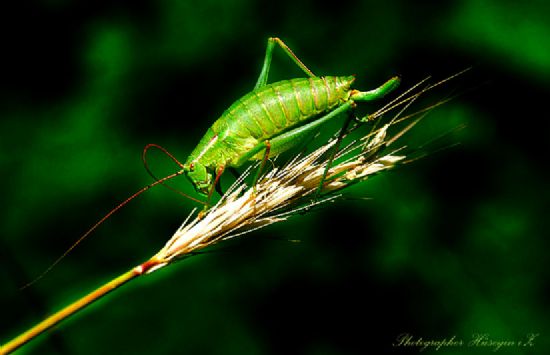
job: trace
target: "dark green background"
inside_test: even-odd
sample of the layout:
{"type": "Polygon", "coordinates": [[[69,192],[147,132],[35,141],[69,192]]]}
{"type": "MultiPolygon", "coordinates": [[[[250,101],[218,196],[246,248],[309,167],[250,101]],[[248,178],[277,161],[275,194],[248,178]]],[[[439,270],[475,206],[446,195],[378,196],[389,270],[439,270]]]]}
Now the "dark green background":
{"type": "MultiPolygon", "coordinates": [[[[341,354],[418,353],[418,349],[394,348],[392,344],[403,331],[429,340],[455,336],[469,342],[473,333],[487,333],[494,340],[518,340],[530,333],[540,333],[533,348],[511,348],[501,353],[540,354],[549,352],[548,171],[548,97],[550,82],[549,8],[545,1],[513,2],[472,0],[440,2],[349,1],[326,3],[315,1],[134,1],[130,7],[102,0],[85,5],[78,1],[49,0],[6,8],[1,11],[0,122],[1,209],[0,218],[0,343],[7,340],[46,315],[157,252],[194,205],[161,187],[133,202],[104,225],[39,282],[22,292],[18,288],[38,275],[97,219],[135,190],[151,181],[139,160],[143,145],[154,142],[163,145],[183,161],[205,130],[231,102],[251,89],[259,72],[268,35],[283,37],[316,74],[357,74],[359,88],[370,89],[395,74],[402,75],[405,88],[431,73],[439,79],[472,65],[474,69],[458,84],[451,84],[430,96],[434,101],[454,90],[473,89],[433,113],[406,138],[407,144],[421,144],[463,122],[467,127],[449,140],[461,144],[357,187],[349,195],[373,200],[347,201],[269,228],[220,251],[197,256],[126,286],[22,349],[21,354],[341,354]]],[[[273,79],[301,75],[279,52],[273,63],[273,79]]],[[[159,176],[172,168],[162,154],[151,154],[150,163],[159,176]]],[[[490,349],[442,348],[440,354],[490,353],[490,349]]],[[[174,182],[182,191],[192,192],[186,179],[174,182]]]]}

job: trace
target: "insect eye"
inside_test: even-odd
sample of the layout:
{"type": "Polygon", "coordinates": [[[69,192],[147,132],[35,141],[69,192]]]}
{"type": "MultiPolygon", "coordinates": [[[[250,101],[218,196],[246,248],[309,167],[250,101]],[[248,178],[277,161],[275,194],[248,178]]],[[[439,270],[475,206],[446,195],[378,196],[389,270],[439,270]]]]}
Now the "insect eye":
{"type": "Polygon", "coordinates": [[[193,163],[189,164],[189,171],[194,171],[195,165],[196,164],[193,163]]]}

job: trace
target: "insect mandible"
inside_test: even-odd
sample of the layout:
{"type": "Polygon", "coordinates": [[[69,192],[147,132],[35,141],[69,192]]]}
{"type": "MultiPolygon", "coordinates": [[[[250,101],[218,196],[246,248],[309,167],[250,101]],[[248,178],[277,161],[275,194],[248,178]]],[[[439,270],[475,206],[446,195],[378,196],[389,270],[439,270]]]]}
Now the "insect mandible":
{"type": "Polygon", "coordinates": [[[294,147],[322,124],[342,113],[350,111],[354,107],[356,102],[369,101],[379,99],[397,87],[400,81],[398,77],[393,77],[377,88],[369,91],[362,91],[351,89],[355,76],[315,76],[281,39],[272,36],[268,40],[263,66],[254,89],[233,103],[207,131],[182,166],[183,171],[199,194],[210,197],[214,189],[219,183],[219,178],[226,168],[237,168],[250,161],[266,160],[269,155],[276,155],[294,147]],[[308,77],[280,81],[269,84],[267,82],[273,51],[277,45],[289,56],[308,77]]]}

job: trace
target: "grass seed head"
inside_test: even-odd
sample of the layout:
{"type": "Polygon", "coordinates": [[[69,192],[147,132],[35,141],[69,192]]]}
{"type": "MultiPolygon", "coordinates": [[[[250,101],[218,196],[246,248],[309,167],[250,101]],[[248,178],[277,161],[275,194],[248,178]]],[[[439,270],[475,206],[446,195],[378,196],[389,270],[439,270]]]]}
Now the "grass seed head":
{"type": "MultiPolygon", "coordinates": [[[[402,152],[405,147],[389,150],[392,145],[434,108],[450,100],[445,99],[406,116],[401,116],[419,96],[461,74],[466,70],[433,84],[426,84],[426,79],[415,85],[367,117],[377,120],[369,133],[338,150],[336,154],[332,154],[340,142],[335,138],[305,156],[298,156],[283,166],[276,166],[261,177],[253,187],[247,186],[244,181],[250,172],[251,167],[239,178],[214,206],[202,213],[195,215],[194,211],[173,235],[162,249],[147,262],[140,272],[149,273],[197,251],[217,243],[281,221],[316,206],[339,198],[341,191],[376,174],[393,168],[411,160],[402,152]],[[380,117],[397,108],[401,108],[390,121],[380,127],[376,127],[380,117]],[[390,128],[408,120],[412,122],[390,134],[390,128]],[[319,188],[322,180],[323,186],[319,188]]],[[[365,118],[358,120],[365,122],[365,118]]]]}
{"type": "Polygon", "coordinates": [[[339,197],[338,192],[343,189],[382,171],[396,167],[406,156],[391,154],[377,154],[374,150],[380,151],[390,125],[386,125],[377,130],[369,139],[356,141],[344,151],[339,153],[326,175],[321,195],[316,197],[315,195],[329,161],[327,154],[335,144],[336,140],[332,140],[314,151],[302,157],[297,158],[281,167],[276,167],[261,177],[254,187],[248,187],[244,182],[245,176],[241,177],[216,204],[204,214],[195,216],[191,221],[186,221],[174,234],[162,249],[151,260],[156,260],[156,265],[147,271],[150,272],[199,250],[214,244],[286,219],[298,212],[339,197]],[[352,157],[337,163],[348,155],[352,157]]]}

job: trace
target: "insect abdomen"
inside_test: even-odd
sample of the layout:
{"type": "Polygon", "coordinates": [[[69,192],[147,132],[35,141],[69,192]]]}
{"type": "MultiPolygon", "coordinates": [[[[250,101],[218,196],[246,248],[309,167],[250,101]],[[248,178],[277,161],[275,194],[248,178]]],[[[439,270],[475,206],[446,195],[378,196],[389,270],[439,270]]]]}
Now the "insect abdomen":
{"type": "Polygon", "coordinates": [[[258,140],[268,139],[290,128],[323,112],[331,109],[348,99],[350,86],[354,80],[354,76],[341,77],[329,76],[327,77],[317,77],[286,80],[270,84],[255,90],[246,95],[234,103],[222,116],[218,121],[223,120],[229,135],[243,136],[248,135],[258,140]]]}
{"type": "Polygon", "coordinates": [[[211,127],[188,158],[188,162],[199,161],[205,166],[214,169],[220,166],[237,166],[242,157],[261,142],[269,139],[321,113],[332,109],[348,99],[350,87],[355,78],[351,76],[342,77],[328,76],[284,80],[264,86],[249,93],[231,105],[211,127]]]}

